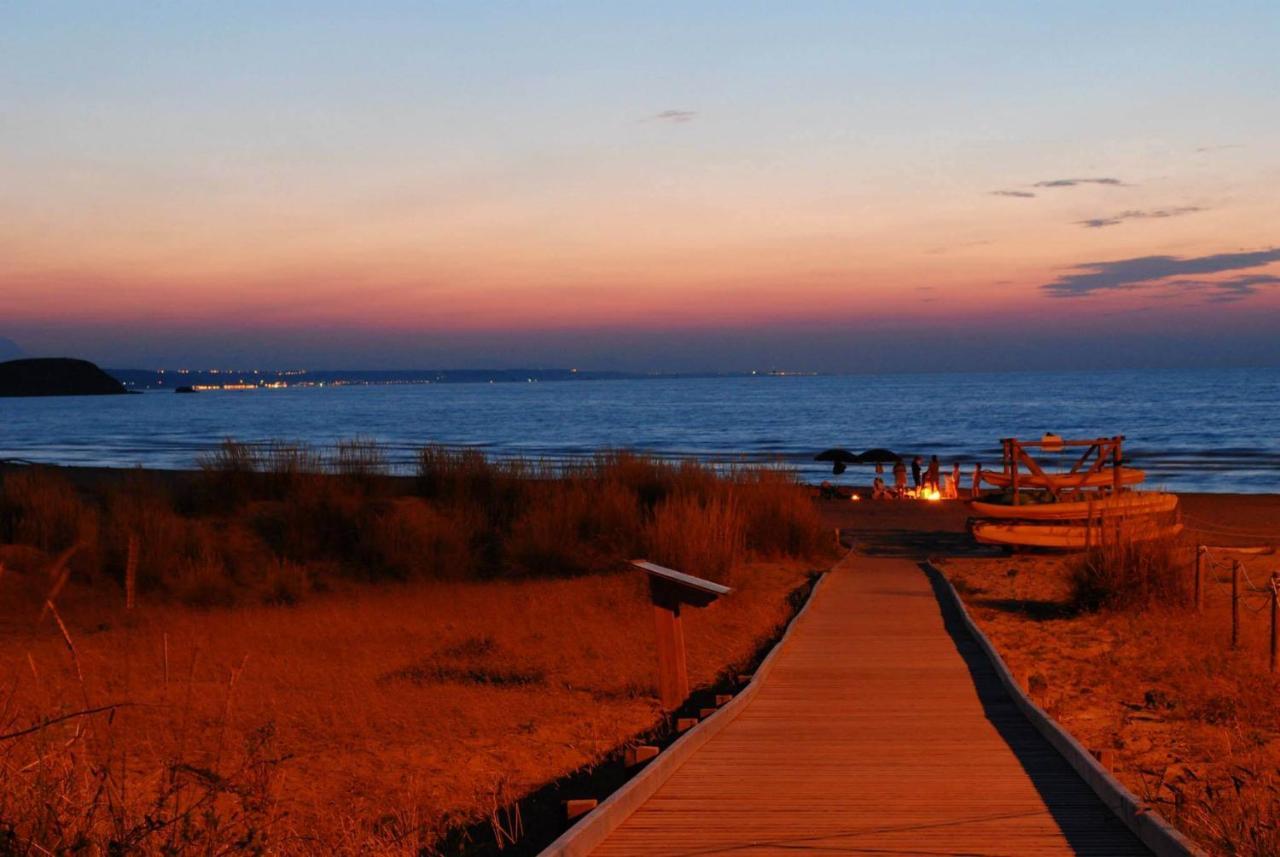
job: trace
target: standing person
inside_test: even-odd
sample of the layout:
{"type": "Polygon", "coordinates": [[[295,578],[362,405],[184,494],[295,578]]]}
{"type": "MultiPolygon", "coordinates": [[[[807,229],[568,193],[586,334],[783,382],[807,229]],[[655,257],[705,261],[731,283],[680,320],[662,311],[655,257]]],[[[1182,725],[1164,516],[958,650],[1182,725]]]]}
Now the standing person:
{"type": "Polygon", "coordinates": [[[930,462],[925,477],[925,485],[934,490],[939,490],[940,486],[940,464],[937,454],[931,456],[930,462]]]}
{"type": "Polygon", "coordinates": [[[958,462],[954,462],[950,478],[947,495],[949,499],[959,499],[961,464],[958,462]]]}
{"type": "Polygon", "coordinates": [[[907,485],[906,468],[905,464],[901,459],[897,459],[893,466],[893,472],[895,484],[895,494],[900,498],[905,495],[907,485]]]}
{"type": "Polygon", "coordinates": [[[883,462],[877,461],[875,464],[875,472],[878,477],[882,477],[884,473],[883,462]]]}
{"type": "Polygon", "coordinates": [[[919,490],[922,480],[922,456],[916,455],[913,459],[911,467],[914,487],[919,490]]]}

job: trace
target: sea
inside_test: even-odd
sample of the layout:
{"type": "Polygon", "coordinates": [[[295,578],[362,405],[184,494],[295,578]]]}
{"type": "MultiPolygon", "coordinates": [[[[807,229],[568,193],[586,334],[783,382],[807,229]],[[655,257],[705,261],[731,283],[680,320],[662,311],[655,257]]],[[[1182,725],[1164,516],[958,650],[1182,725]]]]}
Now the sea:
{"type": "Polygon", "coordinates": [[[1231,369],[852,375],[830,376],[778,375],[543,382],[365,385],[199,392],[190,396],[158,391],[125,396],[0,399],[0,458],[65,465],[189,469],[226,437],[249,443],[283,441],[307,444],[322,452],[347,438],[375,439],[394,470],[411,473],[417,450],[428,444],[473,448],[496,458],[519,456],[553,463],[577,460],[605,450],[625,449],[727,465],[753,464],[791,468],[807,482],[870,483],[872,468],[853,466],[838,478],[813,455],[834,446],[856,452],[881,446],[903,455],[938,455],[945,467],[958,460],[968,474],[973,462],[999,463],[1001,437],[1035,439],[1050,431],[1070,439],[1123,435],[1127,464],[1147,470],[1147,487],[1186,491],[1280,493],[1280,368],[1231,369]]]}

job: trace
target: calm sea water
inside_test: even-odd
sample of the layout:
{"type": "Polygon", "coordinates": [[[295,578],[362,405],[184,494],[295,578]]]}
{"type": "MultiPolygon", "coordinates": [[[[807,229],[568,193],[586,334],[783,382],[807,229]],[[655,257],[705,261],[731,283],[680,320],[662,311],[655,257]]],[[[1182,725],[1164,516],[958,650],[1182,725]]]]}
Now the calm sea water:
{"type": "MultiPolygon", "coordinates": [[[[496,456],[571,458],[614,447],[716,461],[778,462],[795,468],[813,482],[831,473],[810,458],[831,445],[858,450],[881,445],[902,453],[938,454],[944,462],[998,461],[1000,437],[1035,438],[1050,430],[1070,438],[1124,434],[1130,462],[1149,471],[1148,485],[1183,490],[1280,492],[1280,369],[792,377],[316,388],[176,395],[168,393],[92,398],[0,399],[0,456],[63,464],[191,468],[199,455],[227,437],[254,442],[285,438],[324,447],[357,435],[380,440],[397,467],[410,469],[415,449],[428,443],[476,447],[496,456]]],[[[841,480],[870,481],[870,470],[853,468],[841,480]]]]}

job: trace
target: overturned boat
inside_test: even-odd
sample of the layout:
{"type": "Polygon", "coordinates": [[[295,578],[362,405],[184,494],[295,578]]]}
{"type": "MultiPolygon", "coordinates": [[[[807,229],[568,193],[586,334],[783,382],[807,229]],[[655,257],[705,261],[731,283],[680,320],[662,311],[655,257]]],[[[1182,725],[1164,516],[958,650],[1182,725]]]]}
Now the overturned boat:
{"type": "Polygon", "coordinates": [[[1084,550],[1108,541],[1144,541],[1177,536],[1183,529],[1182,523],[1162,524],[1148,518],[1138,520],[1130,519],[1117,527],[1107,522],[1083,524],[1055,524],[1011,523],[991,521],[976,521],[971,526],[972,535],[978,543],[1014,547],[1029,547],[1062,550],[1084,550]]]}
{"type": "Polygon", "coordinates": [[[976,500],[969,504],[976,517],[987,519],[1038,521],[1069,521],[1149,515],[1173,512],[1178,506],[1178,496],[1169,493],[1132,491],[1118,494],[1109,494],[1085,500],[1024,503],[1017,505],[976,500]]]}

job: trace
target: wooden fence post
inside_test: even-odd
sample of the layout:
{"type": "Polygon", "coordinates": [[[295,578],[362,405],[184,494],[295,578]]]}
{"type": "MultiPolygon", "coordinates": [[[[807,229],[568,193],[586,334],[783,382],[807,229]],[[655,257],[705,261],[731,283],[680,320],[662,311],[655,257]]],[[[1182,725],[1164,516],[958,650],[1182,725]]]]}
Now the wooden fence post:
{"type": "Polygon", "coordinates": [[[1269,669],[1273,673],[1277,672],[1278,659],[1280,659],[1280,638],[1278,638],[1278,622],[1280,622],[1280,570],[1272,573],[1270,580],[1271,590],[1271,608],[1269,669]]]}
{"type": "Polygon", "coordinates": [[[126,602],[126,609],[131,610],[135,608],[136,588],[136,578],[139,546],[137,534],[131,534],[128,543],[128,551],[125,574],[126,602]]]}
{"type": "Polygon", "coordinates": [[[1239,642],[1239,583],[1241,572],[1241,560],[1234,560],[1232,567],[1232,622],[1231,649],[1237,649],[1239,642]]]}
{"type": "Polygon", "coordinates": [[[689,687],[679,601],[663,598],[660,604],[656,598],[653,606],[656,630],[659,667],[659,694],[664,710],[676,710],[689,694],[689,687]]]}
{"type": "Polygon", "coordinates": [[[1207,548],[1205,545],[1198,545],[1195,560],[1195,570],[1194,587],[1195,607],[1198,612],[1203,612],[1204,602],[1204,592],[1203,579],[1205,559],[1207,548]]]}

